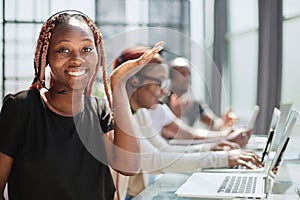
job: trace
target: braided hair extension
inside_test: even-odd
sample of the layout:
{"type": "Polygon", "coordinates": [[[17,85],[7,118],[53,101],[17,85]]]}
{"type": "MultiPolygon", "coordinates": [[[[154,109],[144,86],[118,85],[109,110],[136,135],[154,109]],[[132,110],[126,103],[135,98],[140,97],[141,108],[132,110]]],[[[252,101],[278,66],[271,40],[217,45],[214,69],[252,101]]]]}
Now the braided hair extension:
{"type": "MultiPolygon", "coordinates": [[[[106,60],[106,55],[103,42],[102,35],[97,27],[93,21],[87,16],[83,13],[79,11],[73,10],[66,10],[57,13],[51,16],[43,25],[40,31],[39,38],[38,36],[34,60],[35,77],[30,87],[31,88],[35,88],[39,90],[45,86],[45,70],[48,63],[47,58],[49,47],[50,41],[55,27],[61,24],[68,23],[71,18],[74,18],[79,21],[87,24],[93,32],[95,40],[95,44],[97,49],[99,61],[96,68],[95,72],[92,77],[88,85],[85,90],[85,95],[90,96],[101,65],[103,69],[102,77],[104,85],[104,89],[109,103],[110,108],[112,108],[112,102],[109,90],[107,77],[106,60]]],[[[53,82],[52,78],[50,76],[50,87],[52,86],[53,82]]]]}

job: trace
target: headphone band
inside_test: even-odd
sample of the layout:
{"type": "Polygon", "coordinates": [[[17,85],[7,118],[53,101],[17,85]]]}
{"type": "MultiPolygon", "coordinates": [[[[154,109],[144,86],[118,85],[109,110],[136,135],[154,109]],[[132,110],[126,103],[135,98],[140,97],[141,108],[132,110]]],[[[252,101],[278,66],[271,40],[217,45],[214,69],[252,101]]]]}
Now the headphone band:
{"type": "Polygon", "coordinates": [[[62,15],[65,14],[72,16],[75,15],[80,15],[91,20],[87,15],[80,11],[76,10],[62,10],[64,11],[60,11],[56,13],[55,13],[49,17],[46,21],[47,22],[49,21],[56,16],[62,15]]]}

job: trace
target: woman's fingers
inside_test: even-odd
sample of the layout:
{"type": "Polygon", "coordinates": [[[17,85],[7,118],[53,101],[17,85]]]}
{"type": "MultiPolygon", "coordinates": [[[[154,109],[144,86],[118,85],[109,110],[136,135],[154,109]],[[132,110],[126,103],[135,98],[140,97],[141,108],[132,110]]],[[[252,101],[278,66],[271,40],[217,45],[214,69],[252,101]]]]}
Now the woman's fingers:
{"type": "Polygon", "coordinates": [[[163,41],[159,41],[161,42],[156,43],[153,48],[150,49],[144,52],[144,53],[141,57],[136,60],[136,65],[139,66],[137,65],[142,65],[147,63],[152,59],[154,55],[163,49],[164,42],[163,41]]]}
{"type": "Polygon", "coordinates": [[[129,60],[123,63],[112,72],[112,75],[114,75],[118,74],[118,77],[122,77],[123,76],[128,72],[132,70],[132,71],[133,74],[137,72],[142,66],[143,65],[147,63],[152,59],[154,55],[160,51],[163,47],[164,42],[162,41],[160,42],[158,42],[154,47],[150,49],[145,51],[139,58],[131,60],[129,60]],[[138,69],[134,70],[132,69],[136,68],[138,69]]]}
{"type": "Polygon", "coordinates": [[[156,43],[154,47],[150,49],[145,51],[139,58],[131,60],[129,60],[123,63],[112,72],[110,76],[110,81],[112,88],[113,89],[116,84],[122,80],[124,82],[126,82],[127,79],[136,73],[155,56],[155,54],[159,52],[163,47],[164,43],[163,41],[159,41],[161,42],[156,43]]]}

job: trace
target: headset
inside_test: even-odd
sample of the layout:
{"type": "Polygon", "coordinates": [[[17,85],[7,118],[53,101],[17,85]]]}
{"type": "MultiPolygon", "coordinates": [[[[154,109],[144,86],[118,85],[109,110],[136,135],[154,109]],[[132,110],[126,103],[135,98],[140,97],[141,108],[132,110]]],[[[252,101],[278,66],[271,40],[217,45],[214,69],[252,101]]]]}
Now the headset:
{"type": "Polygon", "coordinates": [[[72,16],[73,15],[80,15],[85,17],[91,20],[86,14],[80,11],[76,10],[62,10],[64,11],[60,11],[56,13],[55,13],[48,18],[45,23],[49,21],[55,16],[57,16],[63,14],[67,14],[72,16]]]}
{"type": "Polygon", "coordinates": [[[133,76],[128,79],[130,80],[128,80],[130,85],[135,88],[137,88],[141,86],[142,86],[142,82],[143,82],[142,78],[136,75],[133,75],[133,76]]]}

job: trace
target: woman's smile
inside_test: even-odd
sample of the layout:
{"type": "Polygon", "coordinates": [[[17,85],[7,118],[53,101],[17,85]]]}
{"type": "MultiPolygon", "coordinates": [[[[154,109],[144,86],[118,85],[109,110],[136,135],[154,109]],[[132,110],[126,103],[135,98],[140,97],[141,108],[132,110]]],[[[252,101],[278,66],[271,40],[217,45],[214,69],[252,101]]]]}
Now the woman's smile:
{"type": "Polygon", "coordinates": [[[70,71],[66,70],[66,73],[71,76],[76,77],[81,77],[85,75],[87,75],[88,70],[86,69],[82,69],[78,70],[74,70],[70,71]]]}

